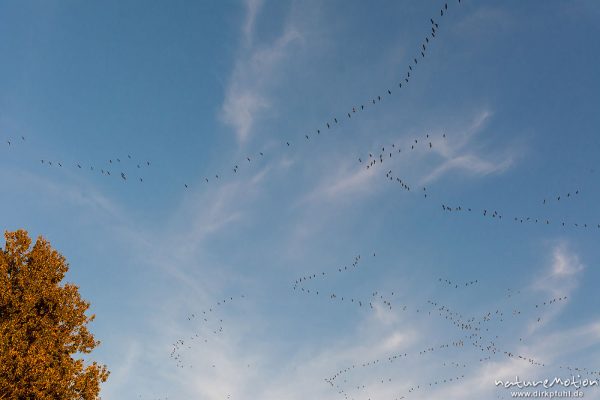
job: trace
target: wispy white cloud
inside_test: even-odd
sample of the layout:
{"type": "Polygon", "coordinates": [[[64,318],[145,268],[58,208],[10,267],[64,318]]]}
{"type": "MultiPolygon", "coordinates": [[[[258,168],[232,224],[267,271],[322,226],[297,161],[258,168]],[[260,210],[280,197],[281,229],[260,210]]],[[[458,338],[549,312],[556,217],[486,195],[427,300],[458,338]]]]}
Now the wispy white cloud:
{"type": "MultiPolygon", "coordinates": [[[[358,324],[356,332],[349,332],[344,336],[339,338],[334,344],[321,348],[303,348],[297,353],[285,364],[280,375],[275,377],[264,386],[264,390],[260,394],[260,398],[272,400],[283,398],[292,399],[318,398],[323,399],[336,399],[339,395],[338,390],[324,381],[341,368],[357,365],[365,361],[372,361],[379,358],[384,359],[392,352],[405,350],[416,343],[418,335],[409,327],[396,328],[390,331],[382,331],[378,329],[373,330],[373,322],[372,318],[366,318],[358,324]]],[[[343,376],[336,384],[344,380],[343,376]]],[[[372,375],[366,370],[367,376],[372,375]]],[[[342,386],[351,386],[343,383],[342,386]]]]}
{"type": "MultiPolygon", "coordinates": [[[[46,202],[54,201],[58,204],[68,204],[89,212],[97,213],[103,215],[99,219],[110,217],[122,220],[126,218],[126,213],[119,207],[117,203],[98,190],[95,186],[84,180],[78,179],[74,182],[69,183],[64,181],[52,180],[24,170],[17,171],[5,171],[2,175],[2,180],[7,182],[11,181],[16,185],[35,187],[41,195],[40,198],[44,198],[46,202]]],[[[76,179],[75,175],[70,177],[76,179]]]]}
{"type": "Polygon", "coordinates": [[[210,293],[217,291],[221,284],[216,281],[225,281],[234,277],[226,275],[223,268],[213,271],[213,281],[204,281],[198,277],[206,268],[199,268],[201,261],[210,253],[205,244],[212,236],[226,232],[234,232],[237,226],[253,216],[250,210],[260,196],[272,170],[270,165],[256,171],[245,180],[236,180],[220,183],[217,187],[206,190],[206,186],[200,183],[198,190],[190,190],[173,213],[170,222],[158,232],[150,231],[141,232],[132,228],[126,234],[130,237],[130,241],[140,246],[137,252],[144,263],[148,263],[176,277],[186,286],[201,284],[194,289],[210,293]],[[164,251],[165,247],[170,248],[169,252],[164,251]]]}
{"type": "Polygon", "coordinates": [[[243,38],[241,47],[225,92],[225,98],[219,114],[221,121],[233,128],[240,143],[247,142],[255,124],[264,112],[272,107],[272,103],[269,97],[269,89],[274,84],[275,72],[280,70],[283,62],[289,54],[290,46],[302,37],[300,33],[290,22],[286,24],[281,35],[271,43],[266,45],[256,44],[254,40],[254,32],[258,14],[262,4],[262,0],[248,0],[246,3],[247,9],[245,21],[243,28],[243,38]]]}
{"type": "Polygon", "coordinates": [[[245,0],[247,10],[246,13],[246,17],[243,29],[244,36],[247,46],[252,42],[254,34],[254,28],[259,10],[261,9],[263,4],[263,0],[245,0]]]}
{"type": "Polygon", "coordinates": [[[573,253],[569,248],[566,242],[563,241],[555,245],[552,251],[552,261],[548,268],[533,284],[534,289],[545,292],[554,297],[560,297],[570,295],[577,286],[585,267],[581,262],[577,254],[573,253]]]}
{"type": "Polygon", "coordinates": [[[509,168],[513,162],[512,158],[506,159],[495,162],[489,160],[485,160],[474,154],[466,154],[464,155],[458,155],[446,160],[443,164],[436,168],[428,175],[423,179],[423,183],[431,183],[445,174],[453,170],[461,170],[474,175],[485,175],[503,172],[509,168]]]}
{"type": "Polygon", "coordinates": [[[246,85],[239,81],[231,84],[227,90],[226,98],[222,108],[222,120],[227,124],[233,127],[240,142],[245,142],[249,135],[259,112],[268,108],[269,103],[263,94],[259,93],[256,89],[247,87],[246,85]]]}
{"type": "Polygon", "coordinates": [[[333,201],[337,200],[341,196],[358,195],[366,193],[372,189],[373,181],[373,176],[376,170],[375,168],[369,169],[346,165],[339,168],[334,172],[325,176],[318,184],[316,188],[306,195],[300,202],[302,204],[309,202],[328,200],[333,201]]]}
{"type": "Polygon", "coordinates": [[[484,110],[477,115],[469,127],[462,131],[450,132],[447,135],[450,139],[446,141],[436,139],[433,150],[440,155],[443,159],[442,163],[437,166],[421,180],[422,184],[428,184],[455,170],[464,172],[476,176],[483,176],[497,173],[501,173],[513,166],[516,159],[516,153],[510,152],[507,154],[483,154],[472,146],[473,138],[481,133],[492,115],[490,111],[484,110]]]}
{"type": "Polygon", "coordinates": [[[160,302],[153,305],[156,311],[150,321],[143,322],[151,327],[151,332],[136,341],[135,365],[131,366],[133,354],[113,355],[118,364],[126,366],[117,370],[116,379],[106,383],[106,393],[118,393],[124,382],[136,382],[140,392],[152,392],[153,381],[166,381],[177,384],[176,392],[182,395],[212,399],[245,396],[247,388],[252,386],[256,364],[260,364],[262,359],[258,346],[246,349],[244,339],[252,323],[259,323],[260,316],[253,312],[249,313],[253,317],[240,321],[231,319],[225,310],[218,316],[226,322],[221,322],[225,332],[216,336],[209,328],[199,331],[211,340],[205,345],[199,337],[193,342],[190,337],[199,332],[198,325],[187,320],[188,314],[211,306],[222,299],[227,288],[244,278],[230,274],[229,266],[213,259],[205,242],[228,230],[235,230],[235,224],[242,221],[268,179],[271,168],[267,166],[245,179],[221,183],[218,187],[206,190],[204,185],[197,191],[190,190],[177,208],[173,212],[173,218],[158,231],[136,229],[133,225],[119,230],[120,237],[129,242],[135,262],[144,265],[150,274],[161,279],[163,283],[160,292],[153,295],[161,298],[160,302]],[[177,369],[175,361],[168,358],[173,344],[180,337],[186,343],[183,349],[185,368],[177,369]],[[139,369],[143,369],[146,376],[140,376],[139,369]],[[247,368],[249,363],[254,369],[247,368]]]}
{"type": "MultiPolygon", "coordinates": [[[[518,23],[518,17],[510,13],[508,10],[488,5],[479,7],[472,12],[465,15],[460,20],[453,28],[456,32],[474,37],[479,37],[489,32],[492,26],[495,34],[500,34],[512,31],[518,23]]],[[[482,42],[484,45],[486,42],[482,42]]]]}
{"type": "MultiPolygon", "coordinates": [[[[505,150],[502,154],[486,154],[476,147],[473,143],[478,135],[482,132],[492,115],[491,111],[485,110],[478,113],[470,124],[465,127],[452,130],[439,130],[440,134],[428,139],[432,144],[431,149],[417,148],[409,153],[404,153],[392,158],[384,157],[384,164],[377,163],[366,169],[364,164],[348,164],[346,155],[338,155],[326,154],[331,165],[340,165],[335,169],[331,169],[323,176],[314,189],[305,196],[300,203],[324,201],[334,201],[344,196],[359,195],[372,192],[378,175],[390,170],[394,171],[405,171],[409,176],[402,176],[423,185],[429,184],[454,171],[459,171],[476,176],[482,176],[504,172],[513,166],[519,153],[516,149],[505,150]],[[441,133],[446,133],[446,138],[441,137],[441,133]],[[432,154],[438,156],[432,158],[432,154]]],[[[407,138],[400,137],[388,141],[397,144],[407,138]]]]}
{"type": "Polygon", "coordinates": [[[585,267],[580,261],[578,255],[572,252],[568,247],[567,243],[563,241],[555,245],[552,250],[552,257],[551,262],[548,267],[537,276],[531,286],[534,291],[541,292],[548,297],[548,301],[554,298],[564,297],[568,298],[560,301],[551,308],[543,309],[539,320],[532,320],[528,325],[528,333],[529,335],[541,329],[558,316],[570,301],[570,297],[578,285],[585,267]]]}
{"type": "Polygon", "coordinates": [[[552,332],[533,342],[534,344],[531,349],[531,353],[539,354],[543,354],[551,359],[567,358],[572,354],[582,350],[592,348],[600,342],[600,320],[592,320],[592,321],[565,329],[552,332]]]}
{"type": "Polygon", "coordinates": [[[102,394],[109,398],[115,397],[131,384],[131,376],[135,374],[139,364],[141,354],[140,349],[141,348],[140,343],[136,340],[130,339],[121,362],[116,367],[111,367],[111,371],[109,385],[103,387],[102,394]]]}

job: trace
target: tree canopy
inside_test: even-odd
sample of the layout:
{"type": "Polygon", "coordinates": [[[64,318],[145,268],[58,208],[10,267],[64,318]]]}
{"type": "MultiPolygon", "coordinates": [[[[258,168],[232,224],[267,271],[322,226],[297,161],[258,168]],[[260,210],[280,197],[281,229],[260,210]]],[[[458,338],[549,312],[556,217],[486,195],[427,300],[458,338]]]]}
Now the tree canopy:
{"type": "Polygon", "coordinates": [[[96,317],[85,315],[91,304],[81,299],[77,285],[61,282],[69,268],[66,259],[50,246],[49,242],[39,236],[32,248],[32,241],[25,230],[5,233],[6,245],[0,252],[0,399],[27,400],[31,399],[90,400],[99,398],[100,383],[107,381],[109,373],[106,367],[95,362],[87,365],[81,356],[91,352],[99,343],[86,326],[96,317]]]}

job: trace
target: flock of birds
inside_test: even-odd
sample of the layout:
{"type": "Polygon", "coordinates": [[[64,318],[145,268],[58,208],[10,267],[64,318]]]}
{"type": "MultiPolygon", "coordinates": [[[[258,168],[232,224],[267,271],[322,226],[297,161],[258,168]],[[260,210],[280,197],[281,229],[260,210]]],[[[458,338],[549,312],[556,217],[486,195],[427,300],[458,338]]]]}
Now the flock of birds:
{"type": "MultiPolygon", "coordinates": [[[[450,348],[463,348],[468,344],[479,356],[479,364],[504,357],[520,360],[533,366],[546,367],[545,363],[530,356],[506,349],[498,342],[499,336],[490,332],[504,332],[507,327],[520,325],[532,320],[541,323],[544,312],[541,308],[555,306],[566,301],[568,296],[558,296],[523,308],[519,310],[507,304],[474,316],[468,317],[439,301],[427,299],[422,306],[405,306],[395,307],[403,312],[413,312],[412,319],[419,315],[429,318],[436,318],[447,323],[463,335],[447,343],[430,346],[414,353],[405,352],[389,354],[385,357],[359,362],[343,367],[323,379],[346,399],[353,399],[369,389],[369,384],[350,382],[346,377],[351,374],[362,375],[360,370],[378,368],[379,374],[386,377],[379,380],[383,384],[393,384],[395,376],[401,376],[402,368],[406,368],[431,353],[450,348]],[[402,365],[393,365],[402,361],[402,365]]],[[[309,286],[313,288],[312,293],[316,295],[323,294],[322,298],[326,301],[342,302],[345,297],[338,293],[314,288],[315,283],[322,283],[330,279],[358,270],[362,257],[358,254],[350,264],[333,268],[329,271],[320,271],[299,277],[293,282],[292,289],[300,293],[311,293],[309,286]]],[[[395,290],[386,295],[376,290],[362,300],[346,295],[346,303],[353,303],[358,306],[367,305],[366,310],[373,310],[376,300],[383,309],[391,310],[395,303],[395,295],[400,290],[395,290]]],[[[405,399],[412,393],[453,383],[465,377],[462,375],[420,384],[410,388],[406,393],[398,395],[395,399],[405,399]]],[[[453,280],[439,277],[437,282],[444,287],[462,291],[482,283],[478,278],[459,283],[453,280]]],[[[521,293],[520,289],[507,288],[505,300],[521,293]]],[[[591,375],[600,373],[589,369],[570,367],[574,371],[584,371],[591,375]]],[[[450,366],[465,368],[467,364],[450,360],[450,366]]],[[[558,368],[568,368],[558,364],[558,368]]]]}
{"type": "MultiPolygon", "coordinates": [[[[393,385],[403,368],[434,353],[458,349],[461,354],[469,353],[477,355],[475,362],[484,363],[504,357],[519,360],[532,366],[545,367],[546,363],[531,356],[505,348],[497,332],[505,331],[501,327],[515,326],[531,319],[541,324],[544,316],[544,308],[565,304],[568,296],[560,296],[520,309],[506,305],[468,317],[437,300],[423,299],[422,305],[397,304],[399,290],[387,291],[378,290],[360,295],[341,292],[321,287],[332,279],[361,269],[365,259],[360,255],[356,255],[351,263],[326,270],[303,275],[292,282],[292,290],[296,293],[315,296],[325,302],[352,305],[358,311],[397,311],[427,318],[433,318],[444,321],[461,335],[445,343],[428,346],[419,351],[390,353],[384,357],[354,363],[339,369],[323,380],[347,400],[358,398],[371,399],[368,394],[372,384],[393,385]],[[350,380],[350,375],[360,375],[365,369],[378,369],[379,378],[370,382],[359,382],[350,380]]],[[[420,150],[434,150],[439,140],[447,140],[446,134],[442,133],[438,137],[428,133],[401,146],[397,143],[381,146],[380,150],[357,158],[358,162],[367,169],[377,168],[395,156],[403,153],[420,150]]],[[[464,371],[470,364],[448,359],[442,366],[453,369],[447,375],[436,380],[417,383],[393,398],[396,400],[405,399],[418,392],[434,389],[455,383],[466,378],[464,371]]],[[[552,219],[530,216],[506,216],[497,209],[459,205],[452,206],[442,201],[441,210],[445,213],[470,213],[497,220],[510,220],[516,223],[551,224],[552,219]]],[[[398,90],[408,83],[414,74],[420,59],[425,58],[430,44],[439,32],[439,22],[431,18],[431,31],[425,38],[419,49],[420,56],[413,59],[402,82],[398,83],[398,90]]],[[[402,190],[416,194],[428,201],[435,201],[425,186],[418,189],[389,169],[385,169],[386,179],[398,185],[402,190]]],[[[385,93],[376,96],[361,104],[353,106],[345,114],[348,121],[367,109],[380,103],[386,96],[390,96],[397,89],[388,88],[385,93]]],[[[343,118],[333,117],[312,133],[304,135],[304,141],[308,142],[342,124],[343,118]]],[[[462,290],[482,284],[479,279],[460,282],[440,277],[437,282],[445,287],[462,290]]],[[[553,202],[568,201],[579,196],[580,190],[576,189],[551,197],[544,198],[540,205],[546,206],[553,202]]],[[[180,368],[184,367],[179,354],[187,343],[181,339],[174,344],[172,355],[180,368]]],[[[570,371],[600,376],[600,372],[587,368],[557,365],[556,367],[570,371]]],[[[600,229],[600,224],[585,223],[570,223],[561,220],[560,225],[586,228],[595,226],[600,229]]],[[[507,288],[505,300],[521,294],[521,289],[507,288]]],[[[246,158],[246,164],[251,164],[265,156],[265,151],[246,158]]],[[[280,145],[285,148],[293,148],[295,144],[286,140],[280,145]]],[[[448,8],[447,2],[440,11],[440,18],[447,14],[448,8]]],[[[214,173],[214,178],[204,177],[205,184],[222,176],[214,173]]],[[[237,174],[242,163],[232,166],[232,174],[237,174]]],[[[197,340],[199,335],[189,337],[189,341],[197,340]]],[[[214,335],[219,333],[221,328],[212,330],[214,335]]],[[[188,319],[196,319],[196,315],[192,314],[188,319]]],[[[190,185],[186,183],[184,187],[189,189],[190,185]]]]}
{"type": "MultiPolygon", "coordinates": [[[[483,312],[476,316],[466,316],[438,300],[423,299],[420,305],[398,304],[400,290],[377,290],[360,295],[344,293],[321,287],[337,277],[361,269],[365,261],[359,253],[349,264],[301,276],[292,283],[292,290],[297,293],[316,296],[326,302],[353,305],[357,311],[376,312],[383,310],[387,312],[398,311],[417,317],[436,319],[448,324],[448,329],[455,329],[458,336],[445,343],[430,345],[414,352],[392,352],[382,357],[356,362],[340,368],[323,380],[347,400],[358,398],[372,399],[368,394],[373,385],[394,385],[400,370],[431,355],[456,349],[463,353],[470,349],[481,364],[502,357],[520,360],[533,366],[544,367],[545,363],[532,357],[504,348],[497,334],[499,328],[532,319],[542,324],[545,309],[566,303],[567,296],[560,296],[520,309],[507,305],[483,312]],[[360,375],[367,369],[376,371],[378,378],[367,383],[350,380],[350,376],[360,375]]],[[[206,345],[223,335],[224,326],[222,309],[227,305],[245,299],[245,294],[225,298],[202,310],[188,314],[187,319],[193,334],[177,339],[173,344],[170,356],[178,369],[195,367],[184,355],[195,346],[206,345]]],[[[476,207],[464,204],[452,205],[435,198],[425,187],[417,188],[386,167],[385,178],[405,191],[415,194],[429,202],[440,201],[442,213],[457,215],[471,214],[498,221],[510,221],[518,224],[559,225],[585,229],[600,228],[600,223],[584,222],[570,222],[532,215],[508,215],[493,207],[476,207]]],[[[322,134],[331,131],[378,104],[407,85],[414,76],[421,60],[425,59],[431,45],[439,34],[440,24],[437,18],[430,18],[430,26],[401,81],[378,95],[352,106],[340,116],[335,116],[298,140],[298,142],[313,142],[322,134]]],[[[112,157],[101,163],[74,161],[66,162],[53,159],[39,159],[41,166],[55,169],[70,168],[116,178],[124,182],[136,181],[144,183],[143,175],[153,164],[148,160],[135,158],[128,154],[123,157],[112,157]]],[[[356,159],[367,170],[382,167],[389,160],[403,153],[420,150],[433,150],[438,142],[448,140],[445,133],[435,136],[429,133],[402,145],[395,143],[383,146],[356,159]]],[[[437,380],[421,382],[394,396],[394,400],[405,399],[416,393],[452,384],[465,378],[464,370],[471,365],[447,359],[441,366],[451,370],[437,380]]],[[[458,290],[463,290],[482,284],[478,278],[462,282],[439,277],[438,282],[441,286],[458,290]]],[[[576,189],[542,199],[541,206],[573,200],[580,195],[580,189],[576,189]]],[[[267,150],[246,156],[243,162],[235,163],[231,168],[231,174],[236,175],[243,165],[251,165],[264,158],[267,150]]],[[[558,365],[562,370],[600,376],[600,372],[589,368],[558,365]]],[[[218,181],[226,174],[219,172],[202,177],[205,184],[218,181]]],[[[6,138],[6,146],[11,149],[27,141],[22,135],[19,139],[6,138]]],[[[521,294],[521,290],[510,288],[506,290],[505,300],[521,294]]],[[[293,149],[298,143],[285,140],[278,146],[285,149],[293,149]]],[[[439,11],[439,18],[443,18],[450,10],[446,2],[439,11]]],[[[191,182],[183,182],[183,187],[190,190],[193,186],[191,182]]],[[[213,369],[217,367],[214,363],[207,361],[213,369]]],[[[375,260],[376,254],[366,259],[375,260]]]]}
{"type": "MultiPolygon", "coordinates": [[[[490,311],[478,317],[467,318],[458,312],[452,310],[447,306],[435,301],[428,300],[427,303],[433,308],[426,313],[431,316],[432,312],[450,323],[456,328],[468,334],[449,343],[429,347],[413,354],[407,352],[388,355],[386,359],[380,358],[351,365],[337,371],[331,376],[324,380],[333,387],[347,399],[355,398],[349,394],[349,390],[335,381],[358,369],[379,367],[380,373],[389,376],[401,376],[402,368],[407,368],[418,361],[415,357],[422,357],[436,351],[453,347],[464,347],[466,342],[478,353],[482,353],[479,359],[480,363],[486,362],[501,356],[517,359],[534,366],[545,367],[546,364],[529,356],[520,354],[502,348],[496,341],[500,337],[496,335],[492,338],[486,335],[491,329],[484,327],[495,318],[508,324],[514,324],[515,321],[506,321],[506,316],[502,310],[490,311]],[[390,364],[403,359],[407,360],[400,369],[390,364]]],[[[399,399],[407,398],[409,394],[416,391],[440,386],[456,382],[457,377],[422,383],[412,387],[406,393],[394,398],[399,399]]],[[[590,369],[557,365],[559,368],[590,375],[600,375],[600,371],[595,371],[590,369]]],[[[566,300],[566,297],[560,297],[541,303],[545,305],[550,305],[560,301],[566,300]]],[[[466,368],[467,364],[450,361],[450,365],[457,368],[466,368]]],[[[356,388],[359,392],[367,388],[367,386],[359,384],[356,388]]],[[[511,314],[514,316],[522,314],[519,312],[511,314]]],[[[387,383],[392,382],[392,378],[388,378],[387,383]]],[[[474,280],[466,284],[474,284],[474,280]]],[[[537,309],[541,304],[535,304],[537,309]]],[[[465,378],[463,373],[459,378],[465,378]]],[[[381,383],[386,382],[384,378],[381,383]]]]}
{"type": "MultiPolygon", "coordinates": [[[[220,316],[221,310],[226,304],[230,304],[245,298],[244,294],[235,297],[231,296],[218,301],[205,309],[188,315],[186,320],[196,325],[192,328],[193,334],[187,338],[179,338],[173,343],[170,358],[174,360],[178,368],[182,369],[186,367],[193,368],[193,364],[188,362],[186,366],[184,355],[184,351],[191,350],[194,343],[202,343],[206,344],[223,334],[223,318],[220,316]]],[[[211,364],[212,369],[216,367],[216,364],[211,364]]]]}

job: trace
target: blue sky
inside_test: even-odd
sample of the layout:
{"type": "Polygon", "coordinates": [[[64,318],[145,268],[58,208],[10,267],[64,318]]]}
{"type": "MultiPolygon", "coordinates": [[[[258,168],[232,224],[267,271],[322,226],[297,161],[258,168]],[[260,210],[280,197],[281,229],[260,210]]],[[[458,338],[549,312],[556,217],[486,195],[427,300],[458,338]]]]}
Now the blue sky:
{"type": "MultiPolygon", "coordinates": [[[[600,299],[597,295],[600,223],[598,173],[600,80],[599,5],[595,2],[449,1],[444,17],[439,14],[444,2],[248,1],[233,2],[0,2],[0,205],[3,230],[24,229],[47,238],[71,262],[68,280],[76,283],[98,317],[91,328],[102,344],[93,355],[113,372],[101,393],[105,399],[351,399],[509,398],[509,390],[495,388],[493,379],[564,377],[568,366],[596,370],[600,352],[600,299]],[[487,329],[478,342],[446,317],[476,321],[487,329]],[[505,351],[539,361],[543,367],[506,355],[505,351]],[[431,386],[431,382],[464,375],[460,380],[431,386]],[[336,372],[354,364],[355,368],[326,383],[336,372]],[[426,34],[430,38],[424,59],[419,53],[426,34]],[[432,16],[439,25],[434,39],[430,36],[432,16]],[[407,358],[390,363],[387,357],[407,353],[407,358]],[[481,318],[498,309],[505,314],[486,320],[481,318]],[[180,338],[177,361],[169,356],[180,338]],[[298,277],[317,276],[293,287],[298,277]],[[378,162],[367,169],[370,152],[378,162]],[[494,343],[495,354],[480,350],[494,343]],[[396,177],[411,187],[404,191],[396,177]]],[[[585,398],[600,398],[600,388],[590,388],[585,398]]]]}

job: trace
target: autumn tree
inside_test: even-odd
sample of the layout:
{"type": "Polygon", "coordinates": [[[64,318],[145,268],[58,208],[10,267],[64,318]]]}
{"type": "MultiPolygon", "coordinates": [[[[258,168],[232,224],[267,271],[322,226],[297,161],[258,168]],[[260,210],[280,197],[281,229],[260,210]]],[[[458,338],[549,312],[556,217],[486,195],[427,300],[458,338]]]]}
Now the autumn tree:
{"type": "Polygon", "coordinates": [[[32,247],[27,231],[5,232],[6,246],[0,250],[0,399],[21,400],[90,400],[99,398],[100,383],[105,382],[109,374],[106,366],[95,363],[86,366],[81,356],[92,351],[99,343],[89,331],[86,325],[96,317],[85,314],[91,304],[81,299],[77,286],[69,283],[61,283],[68,269],[65,258],[50,246],[48,242],[40,236],[32,247]]]}

